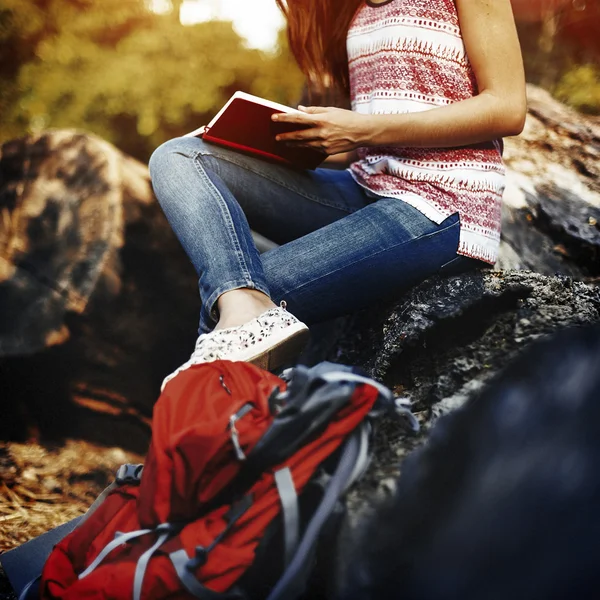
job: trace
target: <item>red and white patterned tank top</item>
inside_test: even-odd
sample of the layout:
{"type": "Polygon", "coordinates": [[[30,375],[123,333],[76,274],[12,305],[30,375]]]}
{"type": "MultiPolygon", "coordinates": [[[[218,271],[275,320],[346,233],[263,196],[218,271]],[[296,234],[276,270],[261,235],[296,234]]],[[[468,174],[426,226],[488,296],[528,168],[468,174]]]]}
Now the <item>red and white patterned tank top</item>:
{"type": "MultiPolygon", "coordinates": [[[[418,112],[444,106],[477,95],[477,83],[462,40],[456,7],[453,0],[393,0],[377,5],[367,1],[357,13],[350,27],[347,40],[352,108],[362,114],[385,114],[418,112]]],[[[505,172],[501,157],[501,141],[496,140],[486,143],[457,148],[373,147],[359,149],[359,160],[350,166],[350,171],[357,182],[378,196],[398,198],[410,204],[438,224],[455,212],[460,214],[461,228],[458,253],[494,264],[497,257],[500,238],[501,200],[504,188],[505,172]]]]}

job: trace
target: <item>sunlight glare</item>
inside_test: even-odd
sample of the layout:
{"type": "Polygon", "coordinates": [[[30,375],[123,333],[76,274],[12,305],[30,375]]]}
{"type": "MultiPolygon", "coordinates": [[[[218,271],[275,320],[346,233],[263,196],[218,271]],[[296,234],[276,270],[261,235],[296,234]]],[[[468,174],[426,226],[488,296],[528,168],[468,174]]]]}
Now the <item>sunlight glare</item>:
{"type": "MultiPolygon", "coordinates": [[[[284,26],[284,20],[274,0],[185,0],[182,5],[180,16],[182,24],[187,25],[214,19],[231,20],[237,33],[247,41],[248,46],[265,50],[271,50],[275,47],[278,31],[284,26]]],[[[167,0],[152,0],[155,3],[167,0]]]]}
{"type": "Polygon", "coordinates": [[[164,14],[169,13],[172,7],[169,0],[148,0],[147,5],[149,9],[153,12],[157,14],[164,14]]]}

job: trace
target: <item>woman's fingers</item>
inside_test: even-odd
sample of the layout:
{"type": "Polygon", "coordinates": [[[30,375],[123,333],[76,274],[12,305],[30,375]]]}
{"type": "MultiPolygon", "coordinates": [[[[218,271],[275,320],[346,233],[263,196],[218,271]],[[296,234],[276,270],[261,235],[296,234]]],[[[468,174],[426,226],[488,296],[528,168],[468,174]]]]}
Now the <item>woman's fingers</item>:
{"type": "Polygon", "coordinates": [[[293,123],[304,125],[313,125],[315,122],[315,117],[307,113],[301,112],[296,112],[292,113],[276,113],[272,115],[271,119],[276,122],[293,123]]]}
{"type": "Polygon", "coordinates": [[[322,135],[319,135],[319,129],[315,127],[312,127],[308,129],[303,129],[296,131],[289,132],[276,135],[276,140],[284,142],[296,141],[300,141],[304,142],[310,140],[317,140],[322,139],[322,135]]]}
{"type": "Polygon", "coordinates": [[[312,106],[306,107],[302,105],[298,105],[298,109],[306,113],[313,114],[317,114],[322,113],[329,112],[333,109],[330,107],[324,107],[312,106]]]}

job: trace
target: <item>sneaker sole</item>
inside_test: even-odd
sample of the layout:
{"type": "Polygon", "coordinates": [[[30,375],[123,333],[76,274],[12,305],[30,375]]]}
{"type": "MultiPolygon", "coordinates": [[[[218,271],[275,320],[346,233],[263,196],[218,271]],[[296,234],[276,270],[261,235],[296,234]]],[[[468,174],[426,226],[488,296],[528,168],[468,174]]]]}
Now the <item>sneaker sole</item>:
{"type": "MultiPolygon", "coordinates": [[[[248,356],[233,356],[227,360],[247,362],[266,370],[271,371],[277,370],[284,366],[294,363],[309,341],[310,336],[309,329],[302,323],[298,322],[288,328],[292,330],[285,338],[254,355],[248,356]]],[[[190,360],[182,365],[164,379],[161,386],[161,392],[163,391],[167,383],[178,375],[179,373],[199,364],[203,364],[207,361],[194,361],[190,360]]]]}
{"type": "Polygon", "coordinates": [[[276,344],[268,348],[262,352],[252,357],[245,359],[245,361],[268,371],[274,371],[279,369],[284,366],[295,362],[306,346],[309,340],[310,336],[309,330],[303,324],[302,327],[297,329],[287,337],[276,344]]]}

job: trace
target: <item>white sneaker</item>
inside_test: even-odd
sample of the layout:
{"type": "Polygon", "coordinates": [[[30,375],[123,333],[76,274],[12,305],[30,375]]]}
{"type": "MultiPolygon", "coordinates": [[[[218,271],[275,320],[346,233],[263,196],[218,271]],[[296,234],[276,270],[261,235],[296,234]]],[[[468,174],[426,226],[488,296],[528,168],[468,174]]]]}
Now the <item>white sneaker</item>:
{"type": "Polygon", "coordinates": [[[165,378],[161,387],[161,391],[169,381],[182,371],[194,365],[219,360],[242,361],[249,362],[266,370],[275,370],[293,361],[301,352],[308,341],[309,335],[308,327],[286,310],[284,301],[280,306],[269,310],[241,326],[213,331],[199,336],[190,359],[165,378]]]}

